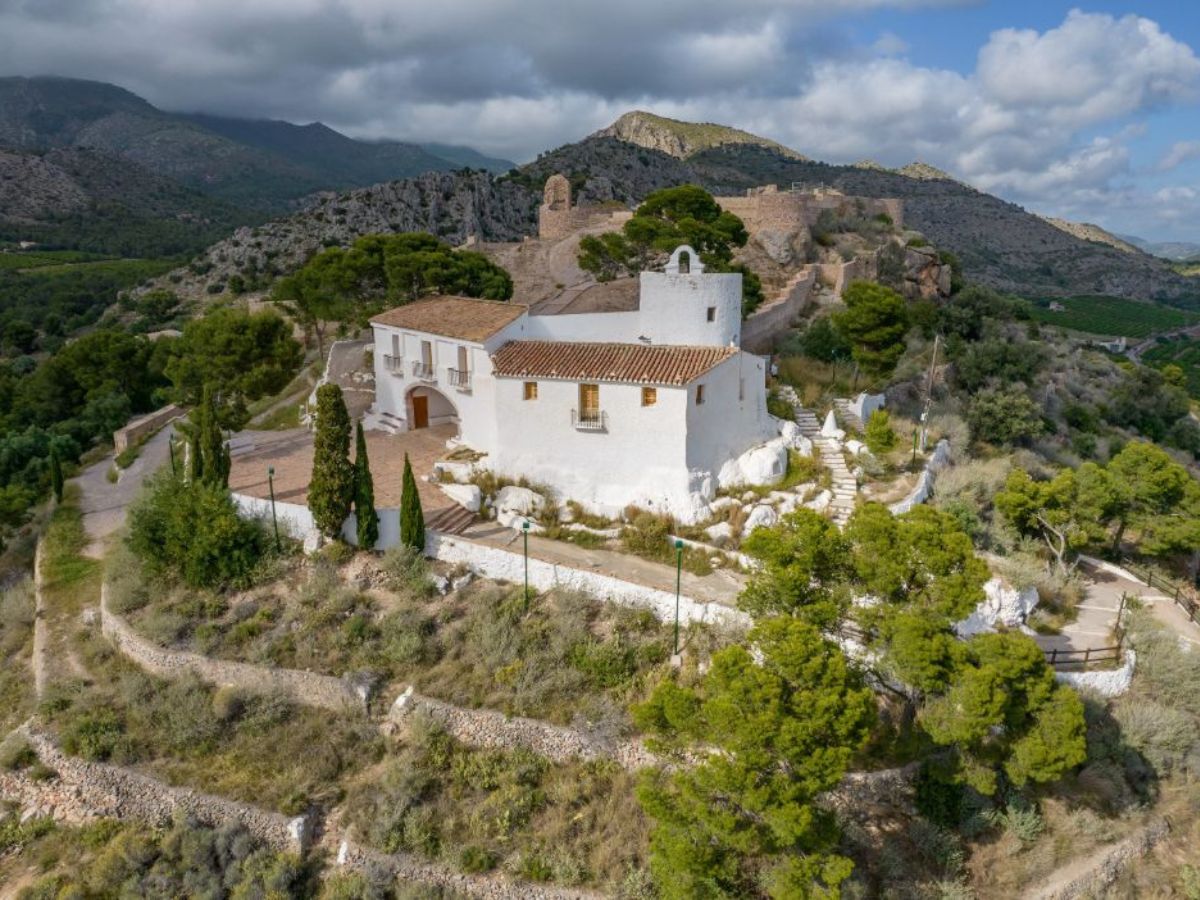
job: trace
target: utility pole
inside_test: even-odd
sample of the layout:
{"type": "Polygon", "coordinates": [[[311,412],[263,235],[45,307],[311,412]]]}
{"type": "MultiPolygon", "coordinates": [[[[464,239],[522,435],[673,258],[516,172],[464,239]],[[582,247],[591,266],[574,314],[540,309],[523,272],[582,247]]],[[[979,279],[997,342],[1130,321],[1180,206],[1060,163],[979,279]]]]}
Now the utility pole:
{"type": "Polygon", "coordinates": [[[921,415],[920,438],[920,449],[923,454],[926,450],[928,422],[932,399],[932,390],[936,369],[937,357],[940,341],[940,334],[936,334],[925,392],[925,399],[921,415]]]}

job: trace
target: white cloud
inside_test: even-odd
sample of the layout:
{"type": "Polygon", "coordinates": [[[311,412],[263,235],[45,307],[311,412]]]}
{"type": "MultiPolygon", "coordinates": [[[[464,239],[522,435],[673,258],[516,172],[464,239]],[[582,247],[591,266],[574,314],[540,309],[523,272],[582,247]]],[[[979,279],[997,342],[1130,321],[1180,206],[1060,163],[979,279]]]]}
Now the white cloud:
{"type": "Polygon", "coordinates": [[[1173,144],[1163,156],[1156,167],[1159,172],[1168,172],[1191,160],[1200,158],[1200,141],[1180,141],[1173,144]]]}

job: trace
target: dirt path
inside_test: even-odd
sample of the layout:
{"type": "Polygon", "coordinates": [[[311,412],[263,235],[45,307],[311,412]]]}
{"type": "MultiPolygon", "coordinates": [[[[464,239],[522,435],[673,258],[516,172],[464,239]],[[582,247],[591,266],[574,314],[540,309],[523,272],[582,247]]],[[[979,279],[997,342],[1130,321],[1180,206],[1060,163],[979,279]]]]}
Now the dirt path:
{"type": "Polygon", "coordinates": [[[113,463],[112,457],[108,456],[84,470],[72,481],[80,486],[84,527],[91,541],[85,552],[89,557],[98,558],[103,556],[104,542],[123,525],[126,510],[136,497],[145,479],[168,461],[169,455],[168,442],[175,429],[169,425],[153,436],[142,446],[139,456],[120,476],[116,483],[108,481],[108,473],[113,463]]]}
{"type": "Polygon", "coordinates": [[[35,614],[31,663],[33,674],[36,698],[40,701],[43,697],[47,681],[46,664],[47,631],[46,614],[42,590],[41,557],[41,541],[39,540],[35,553],[34,568],[35,614]]]}

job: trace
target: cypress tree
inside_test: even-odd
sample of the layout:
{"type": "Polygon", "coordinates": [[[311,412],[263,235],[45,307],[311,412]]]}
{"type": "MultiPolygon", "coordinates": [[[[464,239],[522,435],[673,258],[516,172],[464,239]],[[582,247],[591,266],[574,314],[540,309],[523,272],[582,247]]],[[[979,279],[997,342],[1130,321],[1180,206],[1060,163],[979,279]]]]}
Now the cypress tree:
{"type": "Polygon", "coordinates": [[[400,512],[400,541],[402,545],[411,547],[422,553],[425,549],[425,528],[422,508],[416,482],[407,453],[403,473],[400,512]]]}
{"type": "Polygon", "coordinates": [[[56,501],[61,503],[63,497],[64,481],[63,473],[60,459],[57,450],[52,448],[50,454],[50,471],[53,491],[56,501]]]}
{"type": "Polygon", "coordinates": [[[358,545],[361,549],[372,549],[378,541],[379,533],[379,518],[375,509],[373,480],[370,468],[365,437],[361,421],[356,426],[355,485],[355,498],[354,509],[356,518],[358,545]]]}
{"type": "Polygon", "coordinates": [[[349,458],[350,421],[341,388],[335,384],[324,384],[317,391],[316,431],[314,439],[314,454],[312,475],[308,491],[308,506],[321,533],[332,538],[338,537],[346,519],[350,514],[355,492],[355,469],[349,458]]]}
{"type": "Polygon", "coordinates": [[[206,386],[204,390],[198,425],[200,450],[202,458],[201,480],[214,486],[227,487],[230,468],[230,458],[221,429],[211,388],[206,386]]]}
{"type": "Polygon", "coordinates": [[[195,484],[199,483],[203,480],[204,472],[200,430],[198,423],[192,422],[188,435],[188,479],[190,483],[195,484]]]}

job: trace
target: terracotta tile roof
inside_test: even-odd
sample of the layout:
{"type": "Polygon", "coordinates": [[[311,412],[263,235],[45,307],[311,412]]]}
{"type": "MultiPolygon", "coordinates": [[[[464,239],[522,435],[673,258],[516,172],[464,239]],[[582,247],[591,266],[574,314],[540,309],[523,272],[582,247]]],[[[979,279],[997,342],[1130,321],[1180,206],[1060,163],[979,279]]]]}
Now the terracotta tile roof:
{"type": "Polygon", "coordinates": [[[482,342],[526,313],[529,308],[522,304],[448,295],[444,295],[418,301],[383,312],[371,319],[372,323],[432,334],[474,342],[482,342]]]}
{"type": "Polygon", "coordinates": [[[499,377],[560,379],[575,381],[622,382],[655,385],[686,385],[736,353],[737,348],[717,346],[691,346],[533,341],[511,341],[504,344],[492,357],[495,374],[499,377]]]}

